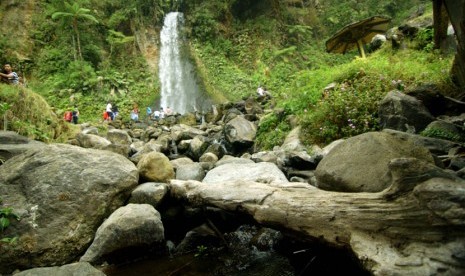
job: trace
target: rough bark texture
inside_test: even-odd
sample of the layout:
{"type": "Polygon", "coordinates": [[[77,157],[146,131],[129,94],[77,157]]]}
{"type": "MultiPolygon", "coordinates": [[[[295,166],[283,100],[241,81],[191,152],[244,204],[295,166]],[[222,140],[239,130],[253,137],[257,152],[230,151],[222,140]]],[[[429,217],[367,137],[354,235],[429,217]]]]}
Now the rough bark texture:
{"type": "Polygon", "coordinates": [[[458,43],[457,54],[455,58],[454,64],[452,72],[458,83],[461,87],[465,87],[465,62],[464,64],[465,56],[465,0],[443,0],[448,14],[455,31],[458,43]]]}
{"type": "Polygon", "coordinates": [[[306,238],[320,240],[336,246],[351,248],[366,268],[375,275],[430,275],[434,274],[461,275],[465,274],[465,255],[463,251],[465,244],[465,210],[464,206],[465,192],[465,181],[434,166],[416,159],[406,158],[394,160],[389,166],[394,180],[389,188],[379,193],[340,193],[323,191],[302,183],[268,184],[240,181],[205,184],[193,181],[171,181],[171,192],[175,197],[186,199],[193,205],[211,205],[228,210],[245,212],[253,216],[261,224],[295,233],[299,233],[306,238]]]}

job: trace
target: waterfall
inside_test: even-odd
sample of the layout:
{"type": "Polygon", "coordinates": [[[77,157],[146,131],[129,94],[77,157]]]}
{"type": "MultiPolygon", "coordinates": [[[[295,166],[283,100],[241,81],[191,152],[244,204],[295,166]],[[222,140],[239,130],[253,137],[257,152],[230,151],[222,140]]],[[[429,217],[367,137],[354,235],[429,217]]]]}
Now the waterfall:
{"type": "Polygon", "coordinates": [[[168,107],[175,112],[182,114],[196,110],[202,110],[205,101],[205,97],[201,96],[196,80],[195,70],[187,57],[186,51],[183,51],[183,43],[185,40],[181,35],[180,29],[184,20],[183,14],[179,12],[169,12],[164,19],[164,25],[161,31],[160,37],[161,43],[159,65],[159,76],[161,87],[161,94],[160,105],[164,108],[168,107]]]}

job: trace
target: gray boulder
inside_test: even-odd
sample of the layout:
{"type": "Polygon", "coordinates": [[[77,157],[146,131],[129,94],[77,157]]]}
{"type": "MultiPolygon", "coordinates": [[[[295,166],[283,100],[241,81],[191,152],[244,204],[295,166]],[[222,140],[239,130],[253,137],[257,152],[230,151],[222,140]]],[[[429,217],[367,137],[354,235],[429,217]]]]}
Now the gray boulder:
{"type": "Polygon", "coordinates": [[[348,139],[336,146],[321,160],[316,169],[315,173],[318,187],[325,190],[345,192],[378,192],[383,190],[390,184],[391,176],[388,172],[388,165],[391,160],[395,158],[408,157],[414,157],[434,164],[434,160],[431,154],[426,148],[416,145],[410,140],[400,139],[395,136],[385,132],[369,132],[348,139]]]}
{"type": "Polygon", "coordinates": [[[156,208],[160,205],[165,196],[168,192],[167,184],[163,183],[148,182],[140,185],[132,191],[131,196],[128,203],[143,204],[149,204],[156,208]]]}
{"type": "Polygon", "coordinates": [[[225,125],[224,130],[225,137],[228,143],[234,147],[240,149],[249,147],[253,145],[256,134],[257,128],[255,124],[247,120],[242,116],[238,116],[231,120],[225,125]]]}
{"type": "Polygon", "coordinates": [[[49,275],[58,276],[71,276],[69,275],[76,276],[80,275],[91,276],[105,276],[105,274],[87,262],[78,262],[75,263],[64,265],[60,267],[57,266],[53,267],[47,267],[35,268],[19,272],[14,274],[16,276],[51,276],[49,275]]]}
{"type": "Polygon", "coordinates": [[[236,157],[229,155],[224,155],[222,158],[215,163],[215,167],[221,166],[221,165],[233,163],[242,164],[251,164],[255,163],[253,160],[245,158],[236,157]]]}
{"type": "Polygon", "coordinates": [[[176,179],[181,180],[194,180],[201,181],[205,176],[205,172],[201,165],[198,163],[194,163],[190,164],[187,164],[178,166],[176,172],[176,179]]]}
{"type": "Polygon", "coordinates": [[[125,145],[130,146],[132,142],[132,138],[130,136],[127,131],[118,129],[110,129],[107,134],[107,138],[111,143],[121,145],[125,145]]]}
{"type": "Polygon", "coordinates": [[[422,103],[422,102],[411,96],[405,94],[399,91],[390,91],[379,104],[379,110],[380,125],[383,129],[387,128],[396,130],[405,131],[412,133],[418,133],[425,129],[428,124],[434,120],[434,118],[422,103]]]}
{"type": "Polygon", "coordinates": [[[90,134],[79,133],[76,137],[77,140],[80,147],[87,148],[103,149],[111,144],[111,142],[105,138],[98,135],[90,134]]]}
{"type": "Polygon", "coordinates": [[[264,183],[272,183],[276,182],[283,183],[289,182],[284,174],[275,164],[266,162],[261,162],[259,163],[229,163],[216,167],[209,171],[205,177],[202,182],[205,183],[214,183],[237,180],[254,181],[264,183]]]}
{"type": "Polygon", "coordinates": [[[28,151],[9,160],[0,167],[0,192],[4,204],[10,206],[21,218],[20,222],[15,221],[2,233],[6,236],[18,236],[18,243],[14,246],[0,246],[0,273],[10,273],[12,268],[24,269],[33,267],[61,265],[71,262],[84,250],[92,240],[95,230],[107,216],[119,207],[128,199],[131,192],[138,183],[139,174],[137,169],[132,162],[120,155],[101,150],[89,149],[63,144],[57,144],[44,147],[40,149],[28,151]]]}
{"type": "Polygon", "coordinates": [[[132,203],[116,210],[97,230],[94,241],[80,260],[92,263],[97,263],[114,253],[125,248],[139,248],[148,250],[151,246],[164,244],[164,230],[160,214],[150,204],[132,204],[132,203]]]}
{"type": "Polygon", "coordinates": [[[15,132],[11,131],[0,131],[0,164],[11,158],[16,155],[18,155],[28,150],[33,149],[37,149],[47,145],[45,143],[36,141],[20,135],[15,132]]]}

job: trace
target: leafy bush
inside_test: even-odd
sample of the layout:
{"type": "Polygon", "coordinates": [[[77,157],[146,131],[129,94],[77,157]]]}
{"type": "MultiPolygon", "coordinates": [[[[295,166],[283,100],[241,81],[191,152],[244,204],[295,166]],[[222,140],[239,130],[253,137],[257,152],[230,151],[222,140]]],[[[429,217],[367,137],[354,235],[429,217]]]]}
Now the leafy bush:
{"type": "Polygon", "coordinates": [[[255,141],[255,146],[256,150],[270,150],[277,145],[281,145],[284,141],[287,135],[291,129],[290,125],[284,119],[285,113],[280,114],[272,113],[261,119],[258,128],[257,133],[257,137],[255,141]]]}
{"type": "MultiPolygon", "coordinates": [[[[19,216],[14,213],[12,208],[10,207],[2,207],[0,206],[0,234],[1,233],[7,228],[9,227],[11,223],[11,219],[20,220],[19,216]]],[[[17,237],[12,238],[6,237],[1,237],[0,235],[0,242],[5,243],[14,243],[17,239],[17,237]]],[[[0,205],[3,203],[1,197],[0,199],[0,205]]]]}
{"type": "Polygon", "coordinates": [[[337,139],[353,136],[364,132],[378,129],[378,102],[392,89],[403,89],[427,83],[436,83],[451,84],[447,72],[451,65],[452,60],[441,56],[435,53],[426,54],[410,50],[403,51],[396,54],[385,48],[384,51],[378,52],[365,59],[358,59],[336,68],[323,68],[309,72],[302,72],[300,76],[296,78],[295,84],[300,83],[292,89],[283,104],[301,115],[303,125],[302,132],[305,143],[325,144],[337,139]],[[322,98],[324,88],[330,83],[334,83],[335,87],[326,98],[322,98]]]}
{"type": "Polygon", "coordinates": [[[434,35],[434,30],[431,28],[424,28],[426,29],[421,29],[417,34],[415,38],[415,40],[417,43],[417,48],[424,51],[429,52],[433,51],[434,47],[434,43],[433,39],[434,35]]]}
{"type": "Polygon", "coordinates": [[[432,127],[428,127],[419,134],[426,137],[429,137],[443,139],[458,142],[464,142],[465,138],[457,133],[449,132],[445,130],[437,128],[432,127]]]}
{"type": "MultiPolygon", "coordinates": [[[[70,130],[68,125],[55,114],[43,97],[25,88],[18,86],[4,85],[0,84],[0,101],[7,103],[11,108],[6,111],[6,119],[8,123],[8,130],[16,131],[20,134],[30,138],[46,142],[57,141],[64,141],[70,130]]],[[[3,115],[0,119],[1,126],[4,122],[3,115]]]]}

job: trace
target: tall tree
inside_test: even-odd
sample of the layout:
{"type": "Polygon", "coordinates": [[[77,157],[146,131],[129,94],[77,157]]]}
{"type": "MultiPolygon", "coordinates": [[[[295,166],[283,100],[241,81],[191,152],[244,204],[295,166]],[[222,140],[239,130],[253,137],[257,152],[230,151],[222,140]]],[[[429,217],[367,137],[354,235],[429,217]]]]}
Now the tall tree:
{"type": "MultiPolygon", "coordinates": [[[[80,36],[78,25],[79,21],[83,20],[92,21],[98,24],[98,20],[90,14],[90,10],[85,8],[80,7],[78,3],[70,4],[69,2],[65,2],[66,11],[62,11],[56,12],[52,14],[52,19],[63,19],[63,20],[71,18],[71,22],[74,33],[76,37],[77,47],[77,53],[80,60],[82,60],[82,54],[80,36]]],[[[75,41],[73,36],[73,42],[75,41]]]]}

